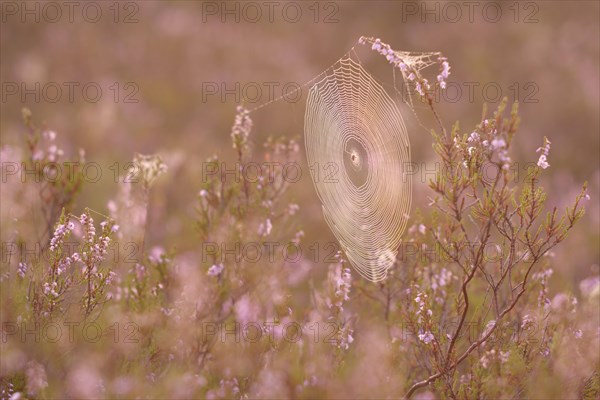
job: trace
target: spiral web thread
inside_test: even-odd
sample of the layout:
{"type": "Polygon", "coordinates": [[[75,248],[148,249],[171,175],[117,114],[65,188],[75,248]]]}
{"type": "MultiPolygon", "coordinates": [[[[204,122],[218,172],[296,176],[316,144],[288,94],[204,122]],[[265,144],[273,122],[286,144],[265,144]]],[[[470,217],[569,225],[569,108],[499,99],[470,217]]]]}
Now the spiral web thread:
{"type": "MultiPolygon", "coordinates": [[[[366,279],[375,282],[385,279],[389,268],[394,265],[409,215],[413,188],[407,171],[410,165],[410,146],[405,124],[398,108],[379,82],[364,69],[353,46],[349,51],[327,69],[293,91],[251,109],[251,113],[285,98],[310,84],[305,115],[305,145],[312,179],[321,202],[325,219],[351,264],[366,279]]],[[[388,59],[394,66],[394,90],[401,99],[405,100],[415,115],[412,90],[417,80],[421,79],[421,71],[435,64],[441,53],[419,53],[395,51],[396,61],[388,59]],[[396,69],[399,58],[408,68],[400,69],[404,84],[408,85],[407,97],[397,88],[396,69]]],[[[376,39],[362,37],[358,43],[372,45],[376,39]]]]}
{"type": "Polygon", "coordinates": [[[363,277],[372,281],[379,281],[385,278],[388,270],[395,262],[402,235],[406,227],[411,199],[411,182],[407,173],[410,160],[410,146],[404,121],[396,105],[383,88],[361,65],[347,56],[339,60],[332,73],[313,85],[308,94],[305,118],[305,141],[308,161],[315,186],[322,204],[324,216],[350,262],[363,277]],[[319,174],[324,170],[328,170],[330,174],[319,174]]]}

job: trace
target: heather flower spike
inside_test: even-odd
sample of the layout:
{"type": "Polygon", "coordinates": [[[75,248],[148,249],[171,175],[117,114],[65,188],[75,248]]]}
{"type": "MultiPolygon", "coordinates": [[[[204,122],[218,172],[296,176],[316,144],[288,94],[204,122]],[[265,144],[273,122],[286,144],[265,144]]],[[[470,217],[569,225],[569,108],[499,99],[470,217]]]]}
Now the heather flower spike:
{"type": "Polygon", "coordinates": [[[547,169],[550,165],[547,160],[547,158],[549,154],[551,142],[549,141],[547,137],[544,137],[544,142],[543,146],[538,148],[535,152],[541,153],[538,160],[537,165],[543,169],[547,169]]]}
{"type": "Polygon", "coordinates": [[[423,97],[431,89],[431,85],[427,79],[422,76],[422,71],[428,67],[438,63],[439,66],[439,73],[436,78],[437,83],[441,89],[447,88],[447,80],[450,74],[451,67],[447,59],[440,52],[421,53],[417,53],[394,50],[390,45],[383,42],[378,38],[366,37],[361,37],[358,42],[363,45],[371,45],[371,49],[385,57],[387,61],[400,71],[405,81],[414,82],[416,91],[423,97]]]}
{"type": "Polygon", "coordinates": [[[151,155],[146,155],[135,153],[133,161],[133,165],[130,170],[130,174],[136,179],[140,180],[146,190],[150,189],[158,177],[165,173],[168,169],[166,164],[164,164],[160,156],[155,154],[151,155]]]}
{"type": "Polygon", "coordinates": [[[252,120],[249,116],[249,111],[245,108],[241,106],[237,106],[237,112],[231,132],[231,136],[233,143],[233,148],[240,153],[247,149],[248,139],[253,124],[252,120]]]}

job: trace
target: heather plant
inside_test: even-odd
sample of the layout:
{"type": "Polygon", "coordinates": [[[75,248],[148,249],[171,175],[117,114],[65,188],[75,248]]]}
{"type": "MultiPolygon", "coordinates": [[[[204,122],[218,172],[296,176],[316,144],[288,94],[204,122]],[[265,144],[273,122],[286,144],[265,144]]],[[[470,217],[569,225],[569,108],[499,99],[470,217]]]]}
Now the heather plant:
{"type": "Polygon", "coordinates": [[[90,315],[96,307],[106,301],[105,292],[116,274],[108,267],[103,265],[113,233],[116,229],[111,220],[107,219],[100,224],[101,232],[96,236],[94,221],[91,215],[91,210],[87,209],[79,218],[63,212],[57,223],[46,253],[35,258],[32,262],[20,261],[17,273],[20,283],[28,285],[25,298],[31,311],[31,318],[36,321],[48,320],[74,310],[75,298],[79,298],[78,309],[84,318],[90,315]],[[68,241],[76,227],[75,222],[79,225],[82,235],[80,244],[68,241]]]}
{"type": "Polygon", "coordinates": [[[17,302],[27,304],[28,314],[18,316],[25,321],[46,321],[76,308],[85,317],[91,314],[94,309],[105,300],[104,292],[115,274],[109,269],[102,266],[112,234],[118,229],[108,217],[100,225],[102,229],[97,237],[91,210],[87,209],[79,218],[70,212],[74,207],[76,198],[84,181],[81,170],[84,154],[81,149],[78,161],[63,158],[65,153],[55,143],[57,133],[47,128],[41,129],[33,122],[32,113],[26,108],[22,112],[26,133],[25,139],[26,155],[15,177],[25,185],[32,186],[39,196],[36,200],[40,210],[31,209],[34,222],[37,214],[42,216],[41,231],[37,230],[37,226],[23,232],[16,231],[15,242],[24,247],[31,246],[33,253],[21,252],[21,257],[10,257],[8,266],[18,263],[16,274],[18,278],[17,288],[26,289],[26,293],[17,302]],[[35,238],[41,240],[32,242],[22,236],[36,231],[35,238]],[[70,241],[74,233],[82,243],[70,241]]]}
{"type": "Polygon", "coordinates": [[[80,149],[78,158],[65,159],[65,153],[56,143],[57,135],[55,131],[37,126],[33,120],[31,111],[25,107],[22,112],[23,121],[26,128],[25,146],[27,154],[22,167],[29,181],[36,184],[39,197],[40,208],[39,212],[44,222],[43,231],[37,235],[44,241],[50,234],[63,209],[71,210],[84,182],[82,167],[85,160],[85,152],[80,149]]]}
{"type": "MultiPolygon", "coordinates": [[[[504,102],[492,117],[487,117],[469,134],[462,133],[457,124],[446,134],[433,134],[434,148],[440,159],[441,171],[428,183],[433,192],[430,207],[434,210],[428,215],[420,214],[420,218],[409,231],[410,237],[390,279],[377,288],[369,287],[362,289],[384,306],[384,312],[394,339],[407,333],[404,329],[408,326],[411,340],[401,346],[400,352],[411,352],[415,346],[418,350],[413,357],[419,367],[412,370],[406,397],[411,397],[420,387],[433,387],[438,396],[472,398],[500,396],[509,393],[520,395],[526,393],[527,367],[543,361],[557,331],[549,331],[546,326],[551,304],[547,291],[547,279],[552,270],[548,266],[552,255],[551,250],[564,239],[583,214],[582,201],[587,197],[585,185],[572,204],[561,215],[555,206],[544,215],[546,196],[538,181],[546,158],[530,167],[525,176],[518,176],[518,169],[508,156],[519,121],[516,104],[507,119],[504,102]],[[491,167],[496,172],[491,179],[482,172],[491,167]],[[392,304],[396,312],[388,311],[392,304]]],[[[546,156],[550,143],[545,139],[546,156]]]]}
{"type": "MultiPolygon", "coordinates": [[[[433,147],[439,159],[439,170],[430,182],[432,212],[426,216],[421,213],[412,228],[391,278],[377,288],[363,288],[364,293],[383,305],[385,318],[391,331],[400,327],[401,337],[407,330],[412,334],[409,347],[401,346],[401,351],[420,349],[413,354],[418,368],[412,369],[405,396],[410,397],[422,387],[433,387],[437,396],[473,398],[501,396],[510,393],[520,397],[526,390],[523,374],[525,366],[535,364],[548,354],[554,336],[547,328],[550,302],[546,281],[553,270],[547,266],[553,248],[565,239],[584,212],[582,201],[589,199],[585,184],[571,206],[561,214],[555,206],[545,213],[546,194],[538,182],[541,171],[547,169],[551,143],[545,136],[538,160],[529,164],[525,174],[509,156],[512,143],[519,126],[517,103],[506,117],[506,98],[491,117],[484,108],[483,120],[469,133],[461,132],[458,122],[447,132],[433,106],[432,93],[424,77],[412,73],[421,100],[430,107],[441,132],[432,131],[433,147]],[[543,331],[543,335],[527,335],[532,326],[543,331]],[[391,306],[398,312],[390,313],[391,306]]],[[[438,81],[442,89],[450,67],[444,58],[438,81]]],[[[382,54],[393,53],[377,40],[371,47],[382,54]]],[[[399,63],[404,74],[411,72],[401,60],[392,60],[388,61],[399,63]]]]}

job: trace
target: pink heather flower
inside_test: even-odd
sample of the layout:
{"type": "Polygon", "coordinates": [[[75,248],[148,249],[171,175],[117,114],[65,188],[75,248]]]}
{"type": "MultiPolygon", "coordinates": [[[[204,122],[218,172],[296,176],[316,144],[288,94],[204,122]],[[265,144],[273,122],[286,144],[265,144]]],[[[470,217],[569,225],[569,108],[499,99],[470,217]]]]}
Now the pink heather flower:
{"type": "Polygon", "coordinates": [[[419,340],[427,344],[431,343],[434,339],[434,337],[432,333],[428,331],[424,332],[423,334],[423,332],[418,335],[419,340]]]}
{"type": "Polygon", "coordinates": [[[547,158],[546,155],[542,154],[539,158],[537,164],[537,165],[543,169],[545,169],[549,167],[551,165],[547,162],[547,158]]]}
{"type": "Polygon", "coordinates": [[[107,203],[107,207],[108,209],[111,213],[111,215],[117,212],[117,206],[115,201],[111,200],[110,199],[107,203]]]}
{"type": "Polygon", "coordinates": [[[496,138],[492,140],[491,145],[492,150],[501,149],[505,147],[506,147],[506,143],[504,139],[500,138],[496,138]]]}
{"type": "Polygon", "coordinates": [[[249,111],[241,106],[237,106],[237,112],[231,132],[231,137],[233,141],[233,145],[234,149],[239,150],[246,146],[247,140],[253,125],[252,119],[249,116],[249,111]]]}
{"type": "Polygon", "coordinates": [[[163,247],[159,246],[154,246],[150,251],[149,257],[152,262],[158,263],[163,255],[165,254],[165,250],[163,247]]]}
{"type": "Polygon", "coordinates": [[[18,265],[18,267],[17,274],[22,278],[24,278],[28,268],[26,263],[22,262],[21,261],[18,265]]]}
{"type": "Polygon", "coordinates": [[[288,214],[290,215],[294,215],[299,209],[300,208],[299,205],[295,204],[290,204],[288,207],[288,214]]]}
{"type": "Polygon", "coordinates": [[[439,59],[438,57],[438,62],[442,61],[441,62],[442,69],[439,75],[437,75],[437,79],[441,88],[445,89],[447,85],[446,80],[450,74],[450,67],[445,57],[440,57],[439,59]]]}
{"type": "Polygon", "coordinates": [[[423,322],[423,312],[425,312],[428,316],[432,316],[432,312],[429,310],[425,310],[426,304],[426,299],[429,297],[426,293],[419,291],[416,296],[414,300],[418,305],[418,310],[416,311],[416,315],[420,317],[418,318],[419,322],[423,322]]]}
{"type": "Polygon", "coordinates": [[[600,294],[600,276],[593,276],[582,280],[579,284],[579,288],[582,293],[584,297],[592,297],[595,295],[600,294]]]}
{"type": "Polygon", "coordinates": [[[268,217],[265,222],[266,223],[261,223],[258,228],[258,232],[257,233],[261,236],[267,236],[271,233],[272,227],[271,221],[268,217]]]}
{"type": "Polygon", "coordinates": [[[478,141],[480,138],[479,133],[475,131],[471,133],[467,140],[470,144],[471,143],[475,141],[478,141]]]}
{"type": "Polygon", "coordinates": [[[64,154],[64,153],[62,149],[58,149],[56,145],[51,145],[48,149],[48,160],[53,162],[55,161],[64,154]]]}
{"type": "Polygon", "coordinates": [[[479,363],[480,362],[483,369],[487,369],[488,366],[490,361],[488,358],[488,353],[486,353],[479,359],[479,363]]]}
{"type": "Polygon", "coordinates": [[[381,39],[376,39],[374,43],[372,45],[372,49],[377,51],[381,50],[381,46],[382,44],[380,40],[381,39]]]}
{"type": "Polygon", "coordinates": [[[536,150],[536,152],[540,152],[545,155],[548,156],[550,148],[551,143],[545,136],[544,141],[544,145],[536,150]]]}
{"type": "Polygon", "coordinates": [[[53,236],[50,241],[50,251],[54,251],[58,249],[62,244],[64,240],[65,237],[69,231],[68,227],[67,226],[63,224],[59,224],[56,228],[54,232],[53,236]]]}
{"type": "Polygon", "coordinates": [[[437,290],[439,288],[444,287],[449,284],[451,280],[453,276],[453,275],[451,271],[446,269],[447,268],[442,268],[442,269],[439,273],[434,275],[432,281],[431,286],[433,290],[437,290]]]}
{"type": "Polygon", "coordinates": [[[158,177],[167,172],[168,167],[157,154],[147,155],[136,153],[133,160],[133,164],[129,169],[129,173],[139,178],[146,190],[150,189],[154,184],[158,177]]]}
{"type": "Polygon", "coordinates": [[[304,232],[303,230],[299,230],[295,235],[291,242],[295,244],[299,244],[301,240],[302,237],[304,237],[304,232]]]}
{"type": "Polygon", "coordinates": [[[348,350],[349,349],[349,345],[354,341],[354,339],[352,335],[353,331],[350,327],[348,329],[341,333],[341,334],[337,342],[337,347],[344,350],[348,350]]]}
{"type": "MultiPolygon", "coordinates": [[[[27,362],[25,369],[26,389],[28,397],[36,397],[44,389],[48,386],[48,381],[46,371],[44,365],[32,360],[27,362]]],[[[22,397],[13,395],[10,399],[17,399],[22,397]]]]}
{"type": "Polygon", "coordinates": [[[349,344],[353,343],[354,339],[351,333],[348,333],[347,342],[349,344]]]}
{"type": "Polygon", "coordinates": [[[349,295],[351,288],[351,273],[349,268],[344,268],[341,260],[338,264],[329,265],[328,282],[331,292],[332,298],[327,298],[327,304],[329,308],[335,306],[339,311],[343,311],[343,306],[345,301],[349,300],[349,295]]]}
{"type": "Polygon", "coordinates": [[[56,291],[57,286],[58,286],[57,282],[52,282],[51,284],[47,282],[43,284],[43,290],[44,294],[49,295],[56,298],[57,297],[59,297],[59,295],[56,291]]]}
{"type": "Polygon", "coordinates": [[[32,157],[33,160],[35,161],[39,161],[43,159],[44,157],[44,152],[41,150],[37,150],[32,157]]]}
{"type": "Polygon", "coordinates": [[[536,322],[535,321],[529,314],[526,314],[523,318],[522,320],[521,327],[523,329],[527,328],[530,325],[536,322]]]}
{"type": "Polygon", "coordinates": [[[423,90],[420,82],[417,82],[416,85],[416,89],[418,93],[422,96],[424,95],[424,91],[423,90]]]}
{"type": "Polygon", "coordinates": [[[56,137],[56,131],[46,130],[42,132],[42,137],[43,135],[44,139],[51,141],[54,141],[56,137]]]}
{"type": "Polygon", "coordinates": [[[207,275],[215,277],[220,275],[223,271],[224,269],[224,265],[222,264],[215,264],[210,267],[207,273],[207,275]]]}
{"type": "Polygon", "coordinates": [[[116,277],[116,273],[113,271],[109,271],[106,278],[106,284],[109,285],[113,282],[116,277]]]}
{"type": "Polygon", "coordinates": [[[144,266],[140,264],[135,264],[134,268],[134,272],[137,279],[140,280],[145,276],[146,270],[145,266],[144,266]]]}
{"type": "Polygon", "coordinates": [[[258,304],[252,300],[247,293],[235,302],[234,309],[236,317],[236,320],[244,326],[252,322],[256,322],[259,316],[260,308],[258,304]]]}
{"type": "Polygon", "coordinates": [[[447,79],[450,73],[449,71],[450,69],[449,63],[447,61],[443,61],[442,64],[443,69],[441,74],[440,75],[445,79],[447,79]]]}
{"type": "Polygon", "coordinates": [[[551,142],[546,138],[548,137],[544,137],[544,145],[536,150],[536,152],[541,152],[540,156],[538,160],[537,165],[543,169],[547,169],[550,165],[547,161],[547,157],[548,157],[551,144],[551,142]]]}
{"type": "Polygon", "coordinates": [[[344,301],[349,300],[349,294],[351,286],[351,274],[349,268],[344,268],[341,275],[336,282],[336,291],[335,293],[337,297],[343,298],[344,301]]]}

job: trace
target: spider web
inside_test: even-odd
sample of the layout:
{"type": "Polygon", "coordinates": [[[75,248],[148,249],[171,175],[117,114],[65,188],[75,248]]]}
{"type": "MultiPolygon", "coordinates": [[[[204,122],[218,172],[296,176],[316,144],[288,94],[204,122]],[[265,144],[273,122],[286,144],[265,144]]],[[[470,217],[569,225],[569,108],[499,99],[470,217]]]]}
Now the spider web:
{"type": "Polygon", "coordinates": [[[385,278],[388,270],[395,262],[398,248],[407,223],[411,200],[411,183],[407,171],[410,161],[410,147],[406,128],[400,111],[381,85],[358,63],[348,57],[339,60],[332,73],[313,85],[308,94],[305,118],[305,140],[308,162],[317,193],[322,203],[324,217],[350,262],[362,276],[372,281],[379,281],[385,278]],[[327,180],[319,173],[325,169],[332,173],[327,180]]]}
{"type": "MultiPolygon", "coordinates": [[[[410,162],[410,145],[407,130],[400,110],[381,84],[364,68],[353,46],[348,52],[327,69],[297,89],[311,85],[308,95],[304,120],[305,146],[312,179],[321,202],[325,219],[351,264],[362,277],[374,282],[385,280],[389,268],[394,264],[409,216],[412,194],[412,186],[409,174],[410,162]]],[[[400,69],[404,83],[409,83],[421,78],[420,71],[435,64],[441,53],[416,53],[395,51],[395,60],[401,60],[403,68],[394,68],[394,90],[400,93],[396,85],[396,69],[400,69]]],[[[285,97],[281,96],[248,111],[253,112],[285,97]]],[[[375,44],[374,38],[360,38],[360,44],[375,44]]],[[[411,91],[406,101],[414,114],[411,91]]]]}

